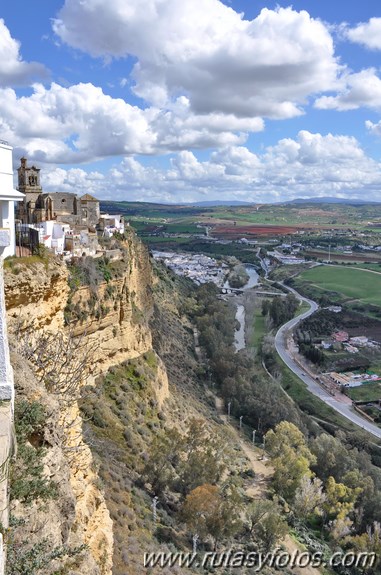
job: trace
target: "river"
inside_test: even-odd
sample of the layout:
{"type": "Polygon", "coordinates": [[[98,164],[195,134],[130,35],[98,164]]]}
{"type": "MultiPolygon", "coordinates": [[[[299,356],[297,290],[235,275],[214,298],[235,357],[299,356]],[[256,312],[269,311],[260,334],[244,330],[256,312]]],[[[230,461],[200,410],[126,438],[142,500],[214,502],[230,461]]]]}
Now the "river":
{"type": "MultiPolygon", "coordinates": [[[[245,334],[245,310],[243,305],[239,301],[240,296],[236,295],[232,295],[229,299],[238,299],[236,303],[237,307],[237,310],[235,318],[240,327],[235,330],[235,335],[234,344],[236,352],[246,347],[245,334]]],[[[248,281],[240,290],[245,291],[254,287],[258,285],[259,276],[254,265],[250,264],[244,264],[247,273],[249,277],[248,281]]],[[[224,287],[229,288],[230,286],[228,280],[224,285],[224,287]]]]}

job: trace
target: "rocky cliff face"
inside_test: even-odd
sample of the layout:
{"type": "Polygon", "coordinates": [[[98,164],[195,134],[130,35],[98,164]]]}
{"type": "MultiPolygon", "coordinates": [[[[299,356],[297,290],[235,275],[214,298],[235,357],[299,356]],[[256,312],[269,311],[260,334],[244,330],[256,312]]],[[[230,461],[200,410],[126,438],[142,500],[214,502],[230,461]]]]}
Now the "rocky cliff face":
{"type": "MultiPolygon", "coordinates": [[[[25,359],[13,352],[11,359],[13,365],[17,392],[16,409],[16,423],[18,416],[18,406],[24,403],[31,405],[39,405],[48,416],[38,434],[29,438],[28,447],[43,446],[44,452],[42,463],[44,480],[56,489],[55,497],[34,498],[26,504],[18,490],[13,488],[18,476],[12,469],[11,482],[11,513],[14,523],[21,525],[13,530],[8,562],[12,562],[14,571],[20,566],[30,550],[34,553],[42,545],[41,552],[36,554],[43,564],[44,558],[51,550],[66,548],[79,551],[70,557],[70,553],[48,565],[52,570],[64,567],[76,575],[102,575],[110,572],[110,559],[113,543],[112,525],[102,495],[96,485],[96,476],[92,469],[91,453],[83,450],[82,442],[77,442],[76,452],[69,452],[67,443],[65,426],[62,425],[62,413],[59,401],[41,386],[25,359]],[[81,494],[74,488],[78,482],[74,467],[81,468],[80,458],[87,469],[86,476],[86,483],[81,494]],[[88,515],[92,517],[92,524],[82,516],[83,502],[88,506],[88,515]],[[102,549],[109,559],[100,563],[100,556],[102,549]],[[83,544],[88,545],[88,549],[80,550],[83,544]]],[[[24,446],[19,445],[16,464],[20,465],[21,450],[24,446]]],[[[48,568],[43,573],[52,573],[48,568]]]]}
{"type": "MultiPolygon", "coordinates": [[[[132,235],[123,247],[121,258],[113,264],[111,277],[107,267],[104,280],[94,285],[76,285],[74,290],[69,287],[69,271],[65,263],[51,257],[42,262],[36,258],[7,261],[5,268],[5,285],[9,332],[15,348],[19,348],[27,332],[38,338],[40,334],[54,332],[79,343],[79,349],[88,349],[90,360],[83,370],[83,383],[94,384],[96,377],[107,371],[110,367],[148,352],[152,349],[152,337],[148,322],[152,309],[152,297],[151,290],[152,278],[149,257],[145,248],[132,235]]],[[[58,482],[66,485],[65,499],[70,518],[60,510],[59,504],[54,507],[54,521],[50,522],[50,514],[40,516],[36,511],[31,529],[35,528],[36,522],[47,522],[46,530],[52,532],[57,540],[63,540],[60,525],[66,525],[66,531],[76,534],[75,541],[88,545],[89,551],[79,570],[72,573],[110,574],[112,570],[113,540],[112,523],[102,490],[99,485],[97,472],[90,449],[83,440],[81,416],[76,401],[63,403],[55,395],[51,400],[58,403],[55,423],[63,436],[60,441],[51,442],[45,462],[46,473],[58,482]]],[[[157,358],[156,376],[152,384],[160,406],[168,396],[168,380],[164,364],[157,358]]],[[[16,380],[23,382],[22,362],[15,362],[16,380]]],[[[44,385],[40,383],[40,389],[32,389],[35,397],[48,395],[44,385]]],[[[22,393],[28,396],[28,390],[23,389],[22,393]]]]}
{"type": "Polygon", "coordinates": [[[132,238],[128,241],[126,253],[121,255],[121,259],[114,263],[114,272],[117,277],[112,277],[95,287],[86,285],[78,287],[70,297],[70,308],[82,310],[82,315],[78,321],[73,313],[69,319],[69,327],[76,337],[84,337],[94,352],[93,377],[106,372],[109,367],[138,356],[152,349],[152,339],[150,330],[148,326],[148,320],[152,312],[152,295],[151,291],[152,275],[148,254],[145,247],[139,242],[132,238]]]}
{"type": "Polygon", "coordinates": [[[59,260],[51,258],[45,261],[33,257],[7,260],[4,264],[5,295],[6,299],[8,329],[11,333],[29,328],[37,330],[48,328],[54,331],[62,328],[64,324],[64,313],[69,291],[67,266],[59,260]]]}

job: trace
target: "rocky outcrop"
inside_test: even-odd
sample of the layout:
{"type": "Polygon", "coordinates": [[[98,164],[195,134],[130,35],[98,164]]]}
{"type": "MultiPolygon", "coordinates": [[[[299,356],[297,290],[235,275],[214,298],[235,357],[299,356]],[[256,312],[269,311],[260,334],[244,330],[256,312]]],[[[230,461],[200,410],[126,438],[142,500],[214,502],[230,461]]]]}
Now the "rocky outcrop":
{"type": "Polygon", "coordinates": [[[148,326],[148,320],[152,312],[152,296],[151,291],[152,275],[148,255],[144,247],[137,240],[128,242],[128,257],[120,261],[120,277],[110,279],[95,287],[85,285],[78,288],[71,296],[70,306],[75,309],[80,309],[84,312],[81,320],[70,319],[69,328],[75,337],[84,337],[94,352],[94,363],[92,373],[94,378],[101,373],[105,373],[109,367],[120,363],[127,359],[138,357],[152,348],[152,339],[150,330],[148,326]]]}
{"type": "Polygon", "coordinates": [[[65,263],[55,258],[49,258],[44,261],[33,257],[29,258],[21,258],[17,260],[6,260],[4,264],[4,285],[8,328],[11,333],[27,328],[37,330],[48,328],[54,331],[61,329],[64,324],[64,312],[69,292],[67,267],[65,263]]]}
{"type": "MultiPolygon", "coordinates": [[[[57,490],[57,497],[42,502],[35,500],[24,506],[18,499],[13,499],[11,508],[13,517],[20,521],[21,527],[14,530],[13,539],[15,548],[21,550],[41,544],[45,539],[48,543],[48,550],[64,546],[70,548],[79,548],[84,544],[90,546],[75,557],[74,565],[70,572],[76,575],[101,575],[110,571],[101,571],[97,560],[96,549],[86,523],[81,521],[78,512],[78,495],[73,488],[72,481],[73,476],[72,457],[68,457],[66,436],[62,421],[61,407],[57,399],[47,392],[39,383],[24,358],[14,353],[12,357],[17,395],[17,401],[37,402],[42,406],[48,417],[41,436],[35,439],[44,446],[45,454],[43,459],[45,479],[53,482],[57,490]]],[[[99,544],[112,549],[112,525],[110,519],[101,514],[100,519],[104,521],[101,531],[93,530],[99,544]]],[[[99,501],[102,508],[102,496],[98,489],[92,501],[99,501]]],[[[107,508],[103,505],[104,510],[107,514],[107,508]]],[[[71,560],[67,557],[69,566],[71,560]]],[[[87,461],[88,466],[92,461],[87,461]]],[[[88,487],[92,484],[89,480],[88,487]]]]}
{"type": "Polygon", "coordinates": [[[152,310],[152,297],[151,293],[152,275],[147,249],[133,237],[127,241],[127,257],[125,263],[121,262],[119,276],[94,286],[82,285],[70,293],[68,281],[69,273],[66,263],[56,258],[48,258],[43,262],[34,257],[6,262],[4,273],[8,328],[12,334],[19,333],[26,329],[56,331],[65,329],[75,337],[85,339],[94,351],[94,362],[90,370],[93,377],[106,372],[109,367],[130,358],[139,356],[152,348],[151,332],[148,327],[148,320],[152,310]],[[81,311],[80,318],[71,315],[68,321],[64,317],[67,312],[69,298],[71,308],[81,311]]]}

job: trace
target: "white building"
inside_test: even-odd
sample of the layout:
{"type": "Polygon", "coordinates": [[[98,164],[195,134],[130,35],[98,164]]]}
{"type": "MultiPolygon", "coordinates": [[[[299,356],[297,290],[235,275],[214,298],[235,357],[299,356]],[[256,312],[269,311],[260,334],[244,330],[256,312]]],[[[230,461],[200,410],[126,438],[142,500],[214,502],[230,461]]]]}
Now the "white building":
{"type": "Polygon", "coordinates": [[[14,205],[14,201],[20,201],[24,198],[24,194],[15,190],[13,184],[12,147],[4,141],[0,141],[0,246],[1,256],[4,258],[15,254],[15,228],[14,205]]]}
{"type": "MultiPolygon", "coordinates": [[[[0,480],[0,521],[3,527],[7,528],[9,524],[9,507],[7,462],[11,454],[13,442],[12,438],[14,403],[14,388],[13,371],[11,366],[7,334],[5,300],[4,290],[3,263],[4,257],[15,254],[15,231],[14,202],[23,199],[23,194],[13,189],[12,148],[6,142],[0,141],[0,401],[0,465],[3,471],[0,480]]],[[[3,538],[1,533],[0,538],[0,575],[5,572],[6,551],[3,545],[3,538]]]]}
{"type": "Polygon", "coordinates": [[[114,233],[119,232],[117,233],[123,234],[125,229],[125,224],[123,216],[119,214],[115,215],[105,214],[101,214],[99,221],[99,229],[104,232],[105,237],[111,237],[114,233]]]}
{"type": "Polygon", "coordinates": [[[70,225],[52,220],[48,220],[37,224],[21,224],[21,229],[25,229],[29,228],[37,230],[39,233],[39,243],[50,249],[54,250],[55,253],[60,254],[64,252],[65,237],[70,231],[70,225]]]}
{"type": "Polygon", "coordinates": [[[367,344],[368,342],[368,337],[364,336],[354,336],[356,337],[351,337],[349,341],[350,341],[350,345],[351,344],[362,346],[367,344]]]}

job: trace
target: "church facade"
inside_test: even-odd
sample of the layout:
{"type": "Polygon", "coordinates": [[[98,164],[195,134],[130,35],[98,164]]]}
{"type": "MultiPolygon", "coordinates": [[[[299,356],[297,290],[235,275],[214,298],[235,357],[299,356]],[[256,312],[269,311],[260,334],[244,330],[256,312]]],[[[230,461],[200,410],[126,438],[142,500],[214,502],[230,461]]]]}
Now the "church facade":
{"type": "Polygon", "coordinates": [[[22,223],[29,224],[36,224],[41,222],[54,220],[74,226],[85,226],[89,228],[94,228],[98,223],[100,215],[99,201],[88,193],[81,197],[75,194],[63,192],[59,192],[43,193],[40,181],[40,169],[35,166],[28,166],[27,159],[23,157],[18,171],[18,190],[25,195],[24,200],[19,203],[16,216],[22,223]]]}

